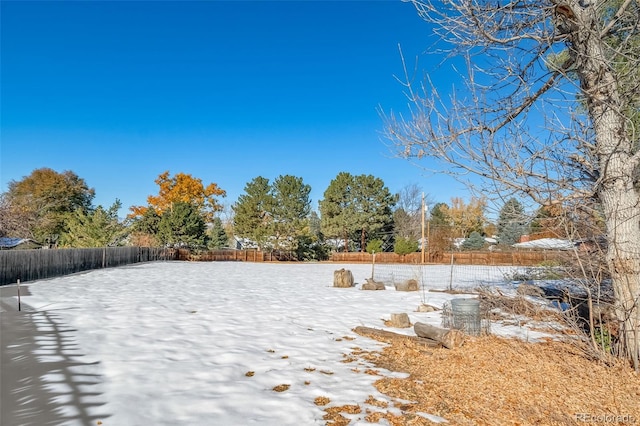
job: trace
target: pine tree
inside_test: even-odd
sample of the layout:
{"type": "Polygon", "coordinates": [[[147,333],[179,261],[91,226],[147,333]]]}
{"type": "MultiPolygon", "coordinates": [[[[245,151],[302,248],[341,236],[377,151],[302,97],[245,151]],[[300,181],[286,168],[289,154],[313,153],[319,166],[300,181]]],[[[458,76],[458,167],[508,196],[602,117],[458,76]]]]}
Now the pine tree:
{"type": "Polygon", "coordinates": [[[412,239],[403,237],[398,237],[395,243],[394,248],[394,252],[400,255],[405,255],[411,253],[417,252],[419,247],[418,242],[412,239]]]}
{"type": "Polygon", "coordinates": [[[153,206],[151,206],[145,210],[141,217],[134,218],[131,227],[131,242],[133,245],[150,247],[157,246],[161,244],[158,236],[159,226],[161,218],[158,214],[153,206]]]}
{"type": "Polygon", "coordinates": [[[271,187],[271,194],[273,201],[271,205],[270,212],[272,220],[272,235],[275,239],[275,245],[277,249],[295,250],[297,245],[297,237],[309,234],[309,218],[311,202],[309,196],[311,189],[309,185],[304,184],[302,178],[289,175],[276,177],[271,187]]]}
{"type": "Polygon", "coordinates": [[[484,238],[478,231],[473,231],[469,236],[469,237],[465,239],[462,245],[462,250],[479,250],[483,248],[485,244],[484,238]]]}
{"type": "Polygon", "coordinates": [[[80,208],[66,216],[66,230],[62,235],[59,242],[62,246],[82,248],[111,246],[122,245],[126,232],[125,226],[118,220],[118,212],[121,207],[121,202],[117,199],[112,206],[108,209],[99,206],[87,213],[80,208]]]}
{"type": "Polygon", "coordinates": [[[163,214],[159,224],[159,230],[158,235],[162,243],[171,246],[197,248],[205,245],[205,232],[206,228],[204,219],[197,206],[183,202],[179,202],[174,204],[172,209],[163,214]]]}
{"type": "Polygon", "coordinates": [[[519,242],[521,236],[527,232],[528,219],[525,214],[523,205],[516,198],[510,198],[504,205],[500,211],[497,224],[498,236],[499,243],[502,245],[509,246],[519,242]]]}
{"type": "Polygon", "coordinates": [[[239,196],[237,202],[233,205],[234,217],[234,231],[237,236],[248,239],[257,244],[260,249],[263,250],[269,247],[268,241],[272,231],[272,217],[270,213],[273,203],[273,197],[271,193],[271,187],[268,179],[260,176],[255,178],[245,186],[245,193],[239,196]]]}
{"type": "Polygon", "coordinates": [[[382,180],[371,175],[364,175],[354,176],[346,172],[340,172],[330,184],[324,194],[324,199],[320,201],[321,222],[323,234],[331,238],[342,238],[345,243],[345,250],[347,250],[349,241],[352,237],[360,247],[361,252],[365,250],[367,239],[377,238],[391,231],[393,227],[393,214],[392,209],[396,202],[396,198],[384,184],[382,180]]]}
{"type": "Polygon", "coordinates": [[[220,218],[216,217],[213,221],[212,227],[209,231],[209,237],[208,247],[212,249],[221,249],[227,247],[229,243],[229,237],[226,232],[220,218]]]}
{"type": "Polygon", "coordinates": [[[321,218],[321,228],[324,235],[329,238],[342,239],[344,242],[344,251],[348,251],[349,244],[349,236],[355,229],[355,207],[353,204],[353,192],[354,178],[350,173],[344,172],[340,172],[330,183],[324,194],[324,198],[319,202],[319,206],[321,218]]]}
{"type": "Polygon", "coordinates": [[[356,214],[356,230],[360,235],[360,246],[362,251],[366,246],[367,239],[379,238],[384,234],[390,234],[393,229],[393,208],[397,201],[397,196],[393,195],[385,185],[382,179],[369,175],[363,174],[355,177],[353,194],[356,214]]]}

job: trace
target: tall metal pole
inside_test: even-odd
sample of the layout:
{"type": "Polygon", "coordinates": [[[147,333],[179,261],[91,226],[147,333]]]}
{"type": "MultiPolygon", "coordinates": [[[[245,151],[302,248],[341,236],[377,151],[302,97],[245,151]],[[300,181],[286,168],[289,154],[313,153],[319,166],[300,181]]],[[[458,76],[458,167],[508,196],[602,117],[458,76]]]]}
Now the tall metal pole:
{"type": "MultiPolygon", "coordinates": [[[[427,235],[426,239],[427,247],[427,258],[430,262],[430,220],[427,220],[427,235]]],[[[426,217],[429,213],[428,208],[425,206],[426,217]]]]}
{"type": "Polygon", "coordinates": [[[424,264],[425,262],[425,202],[424,191],[422,194],[421,216],[422,217],[421,222],[421,234],[422,232],[421,239],[421,263],[424,264]]]}

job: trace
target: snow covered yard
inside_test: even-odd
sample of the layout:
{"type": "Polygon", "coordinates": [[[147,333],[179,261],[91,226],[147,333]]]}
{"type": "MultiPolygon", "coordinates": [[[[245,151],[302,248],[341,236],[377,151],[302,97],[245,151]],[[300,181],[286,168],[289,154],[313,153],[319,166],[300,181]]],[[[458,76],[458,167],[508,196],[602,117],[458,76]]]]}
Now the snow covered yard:
{"type": "MultiPolygon", "coordinates": [[[[68,369],[75,374],[95,374],[99,378],[91,383],[79,384],[81,398],[74,397],[58,373],[44,376],[58,410],[69,425],[82,424],[77,417],[78,403],[94,418],[106,425],[174,425],[178,424],[263,425],[298,425],[325,424],[323,407],[313,403],[316,397],[328,397],[332,405],[361,404],[371,395],[379,401],[391,401],[371,385],[378,377],[362,373],[368,366],[361,361],[344,362],[353,349],[378,350],[383,344],[351,332],[358,325],[381,328],[392,313],[408,312],[412,324],[418,321],[440,325],[440,312],[415,312],[422,301],[437,307],[459,295],[426,292],[370,291],[362,291],[358,288],[371,273],[371,265],[309,264],[272,264],[229,262],[158,262],[96,271],[53,279],[27,283],[30,295],[22,298],[28,309],[43,313],[58,326],[71,328],[70,336],[77,345],[53,350],[49,336],[39,337],[37,355],[41,362],[55,362],[65,358],[78,360],[68,369]],[[349,289],[333,288],[333,270],[344,268],[352,270],[357,286],[349,289]]],[[[516,326],[510,329],[493,328],[499,334],[527,333],[516,326]]],[[[364,414],[352,414],[352,424],[364,424],[364,414]]],[[[52,321],[39,324],[39,331],[47,331],[52,321]]],[[[496,285],[505,285],[499,274],[494,274],[496,285]]],[[[413,329],[393,329],[399,333],[413,334],[413,329]]],[[[401,373],[383,372],[390,377],[401,377],[401,373]]],[[[448,274],[448,269],[439,268],[437,273],[448,274]]]]}

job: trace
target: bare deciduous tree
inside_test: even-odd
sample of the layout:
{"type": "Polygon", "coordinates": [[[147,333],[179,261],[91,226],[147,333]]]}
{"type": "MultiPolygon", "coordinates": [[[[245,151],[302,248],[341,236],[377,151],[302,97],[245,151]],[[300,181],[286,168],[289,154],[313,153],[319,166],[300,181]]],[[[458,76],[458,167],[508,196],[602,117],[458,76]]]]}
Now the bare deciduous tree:
{"type": "Polygon", "coordinates": [[[448,55],[466,60],[465,90],[459,90],[446,97],[428,77],[417,84],[405,66],[404,84],[409,103],[409,115],[381,112],[387,135],[399,154],[412,159],[429,158],[441,162],[444,171],[465,179],[471,175],[480,176],[483,195],[493,193],[501,197],[523,193],[542,205],[574,203],[582,209],[598,206],[604,217],[607,241],[606,258],[613,284],[620,327],[620,345],[636,369],[640,369],[640,184],[638,180],[640,165],[639,137],[640,97],[640,5],[637,0],[459,0],[444,2],[428,0],[410,0],[424,20],[433,25],[440,45],[446,44],[448,55]]]}
{"type": "Polygon", "coordinates": [[[433,203],[420,187],[416,183],[407,185],[400,190],[397,195],[398,200],[394,214],[394,221],[395,233],[397,236],[414,240],[421,238],[422,216],[424,214],[426,218],[426,210],[423,214],[423,197],[425,197],[425,210],[433,203]]]}
{"type": "Polygon", "coordinates": [[[34,238],[32,230],[37,219],[34,213],[18,207],[11,200],[5,192],[0,195],[0,237],[30,238],[34,238]]]}

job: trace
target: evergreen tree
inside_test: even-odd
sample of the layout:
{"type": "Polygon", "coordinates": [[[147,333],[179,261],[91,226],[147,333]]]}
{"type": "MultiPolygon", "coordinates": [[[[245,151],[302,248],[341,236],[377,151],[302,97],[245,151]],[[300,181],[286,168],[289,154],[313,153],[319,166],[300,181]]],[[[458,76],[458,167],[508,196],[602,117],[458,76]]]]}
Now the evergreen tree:
{"type": "Polygon", "coordinates": [[[448,205],[445,203],[437,203],[432,207],[430,214],[430,219],[431,226],[436,227],[446,226],[450,225],[450,220],[448,216],[448,205]]]}
{"type": "Polygon", "coordinates": [[[229,242],[229,237],[226,232],[220,218],[216,217],[213,221],[211,229],[209,231],[209,238],[208,247],[212,249],[221,249],[227,247],[229,242]]]}
{"type": "Polygon", "coordinates": [[[462,250],[479,250],[483,248],[485,244],[484,238],[478,231],[473,231],[468,238],[465,239],[462,245],[462,250]]]}
{"type": "Polygon", "coordinates": [[[312,238],[316,238],[319,240],[324,240],[324,237],[321,231],[321,219],[316,211],[312,210],[309,216],[309,226],[310,234],[312,238]]]}
{"type": "Polygon", "coordinates": [[[309,218],[311,202],[309,196],[311,189],[309,185],[304,184],[302,178],[289,175],[276,177],[271,187],[271,194],[272,200],[270,212],[272,220],[271,235],[275,240],[276,249],[295,250],[297,245],[297,237],[309,234],[309,218]]]}
{"type": "Polygon", "coordinates": [[[500,211],[497,224],[498,236],[499,244],[509,246],[519,242],[521,236],[527,232],[527,227],[528,219],[525,214],[523,205],[516,198],[510,198],[504,205],[500,211]]]}
{"type": "Polygon", "coordinates": [[[324,194],[324,198],[319,202],[319,206],[321,218],[321,230],[326,237],[340,239],[344,240],[344,251],[348,251],[350,234],[355,231],[356,225],[355,207],[353,201],[354,197],[353,192],[354,178],[350,173],[344,172],[340,172],[330,183],[324,194]]]}
{"type": "Polygon", "coordinates": [[[321,231],[321,220],[316,211],[311,211],[309,217],[309,230],[308,234],[302,235],[297,238],[296,256],[298,260],[303,260],[307,261],[314,260],[327,260],[329,256],[329,248],[326,243],[323,235],[321,231]]]}
{"type": "Polygon", "coordinates": [[[320,206],[322,230],[328,237],[343,238],[345,242],[345,251],[348,246],[349,238],[354,238],[359,246],[361,251],[365,251],[367,239],[378,238],[385,234],[390,234],[393,228],[393,216],[392,209],[396,202],[396,198],[384,184],[382,180],[371,175],[363,175],[355,176],[342,171],[330,184],[324,194],[324,199],[320,201],[320,206]]]}
{"type": "Polygon", "coordinates": [[[272,218],[270,213],[273,203],[273,197],[271,193],[271,187],[268,179],[260,176],[255,178],[245,186],[245,193],[239,196],[237,202],[233,205],[234,217],[234,231],[237,236],[251,240],[262,250],[268,247],[268,242],[272,229],[272,218]]]}
{"type": "Polygon", "coordinates": [[[394,247],[394,252],[400,255],[405,255],[411,253],[417,252],[419,247],[418,242],[412,239],[403,237],[397,237],[394,247]]]}
{"type": "Polygon", "coordinates": [[[372,239],[367,243],[366,248],[366,252],[371,254],[372,253],[378,253],[382,252],[383,241],[380,239],[372,239]]]}
{"type": "Polygon", "coordinates": [[[60,244],[63,246],[80,248],[113,246],[122,245],[126,233],[125,226],[118,220],[118,212],[121,207],[121,202],[117,199],[110,208],[105,210],[101,205],[88,212],[78,209],[74,212],[66,215],[66,231],[61,235],[60,244]]]}
{"type": "Polygon", "coordinates": [[[157,246],[161,244],[158,236],[159,226],[161,218],[152,205],[149,208],[145,210],[141,217],[134,218],[131,227],[131,242],[133,245],[151,247],[157,246]]]}
{"type": "Polygon", "coordinates": [[[204,219],[197,206],[190,203],[180,202],[174,204],[172,209],[167,211],[163,214],[159,224],[159,228],[158,237],[163,244],[179,247],[190,247],[192,248],[204,246],[206,238],[205,234],[206,228],[204,219]]]}
{"type": "Polygon", "coordinates": [[[393,229],[393,208],[397,201],[397,197],[391,193],[382,180],[371,175],[360,175],[355,177],[353,194],[356,214],[356,230],[360,235],[360,244],[361,250],[365,248],[367,239],[378,238],[383,234],[389,234],[393,229]]]}

